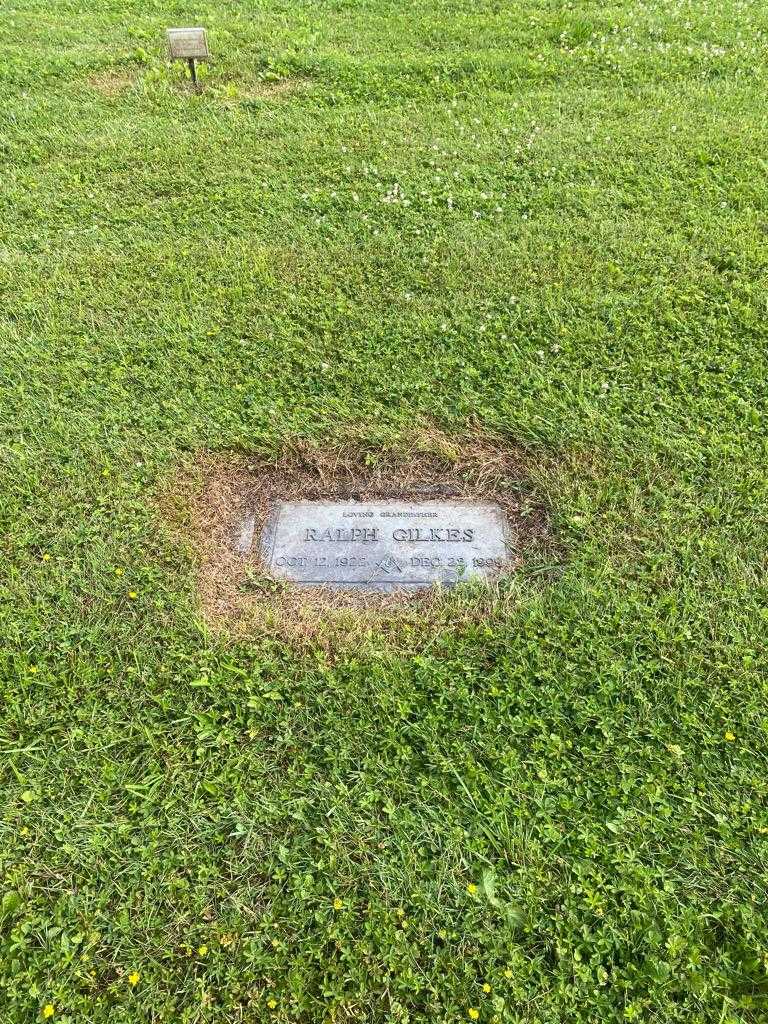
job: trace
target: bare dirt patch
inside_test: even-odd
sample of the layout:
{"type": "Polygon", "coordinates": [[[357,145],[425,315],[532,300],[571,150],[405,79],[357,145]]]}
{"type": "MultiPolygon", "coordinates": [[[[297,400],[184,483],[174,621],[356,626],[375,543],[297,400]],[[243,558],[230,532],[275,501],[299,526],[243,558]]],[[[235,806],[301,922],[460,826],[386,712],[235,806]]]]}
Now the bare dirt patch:
{"type": "Polygon", "coordinates": [[[195,558],[200,599],[205,620],[214,628],[241,635],[271,635],[335,647],[339,636],[352,628],[357,641],[368,630],[422,628],[428,618],[438,627],[442,619],[455,629],[458,619],[474,620],[497,614],[515,598],[507,583],[533,567],[544,576],[558,567],[563,556],[552,534],[548,510],[535,493],[526,469],[527,455],[501,439],[478,433],[456,442],[438,431],[422,433],[409,450],[364,450],[359,443],[341,443],[330,449],[297,442],[272,459],[242,455],[201,453],[192,466],[175,476],[161,500],[161,511],[176,535],[190,544],[195,558]],[[516,538],[515,552],[505,576],[494,584],[463,584],[452,592],[444,589],[389,593],[336,589],[293,584],[270,577],[260,559],[260,533],[277,501],[350,499],[364,501],[396,498],[415,500],[459,499],[500,505],[516,538]],[[255,515],[255,533],[248,555],[238,551],[242,521],[255,515]]]}

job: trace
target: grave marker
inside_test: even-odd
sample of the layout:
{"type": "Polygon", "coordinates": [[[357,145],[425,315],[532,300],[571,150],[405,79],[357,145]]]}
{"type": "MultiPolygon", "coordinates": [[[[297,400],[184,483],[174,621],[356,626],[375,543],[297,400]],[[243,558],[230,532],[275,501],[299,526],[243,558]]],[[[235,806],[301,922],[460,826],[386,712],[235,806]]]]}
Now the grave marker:
{"type": "Polygon", "coordinates": [[[210,55],[208,48],[207,35],[205,28],[200,27],[192,28],[169,28],[166,32],[169,48],[169,53],[172,60],[183,59],[187,61],[190,69],[193,84],[197,89],[197,78],[195,60],[208,60],[210,55]]]}
{"type": "Polygon", "coordinates": [[[261,536],[261,557],[270,575],[299,584],[377,590],[419,589],[436,584],[451,585],[468,578],[490,579],[498,575],[510,561],[514,546],[506,518],[499,506],[457,501],[413,501],[401,500],[371,501],[282,502],[274,508],[261,536]]]}

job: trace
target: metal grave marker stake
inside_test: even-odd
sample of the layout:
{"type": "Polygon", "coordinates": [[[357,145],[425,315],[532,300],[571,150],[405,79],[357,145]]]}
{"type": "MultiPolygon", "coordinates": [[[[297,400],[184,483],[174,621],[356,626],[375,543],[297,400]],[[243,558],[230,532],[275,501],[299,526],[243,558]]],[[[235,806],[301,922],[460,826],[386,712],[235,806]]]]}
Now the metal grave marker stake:
{"type": "MultiPolygon", "coordinates": [[[[298,584],[376,590],[420,589],[436,584],[451,585],[468,578],[493,579],[508,567],[515,548],[507,520],[498,505],[453,501],[412,501],[400,499],[364,502],[348,501],[310,501],[277,503],[261,534],[261,559],[271,576],[298,584]]],[[[238,549],[247,554],[242,540],[247,531],[243,528],[238,549]]]]}
{"type": "Polygon", "coordinates": [[[193,85],[197,90],[196,60],[207,60],[210,56],[208,46],[206,30],[200,26],[191,28],[169,28],[166,32],[169,48],[169,53],[172,60],[185,59],[189,66],[193,85]]]}

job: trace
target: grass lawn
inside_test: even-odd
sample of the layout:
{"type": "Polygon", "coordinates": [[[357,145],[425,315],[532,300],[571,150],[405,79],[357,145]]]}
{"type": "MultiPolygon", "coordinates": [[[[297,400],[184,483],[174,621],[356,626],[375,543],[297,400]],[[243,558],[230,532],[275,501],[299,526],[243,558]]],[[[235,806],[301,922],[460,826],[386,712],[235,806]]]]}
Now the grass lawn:
{"type": "Polygon", "coordinates": [[[1,1024],[184,1022],[662,1022],[752,1024],[768,1019],[767,497],[768,9],[762,0],[324,0],[167,4],[129,0],[7,0],[0,21],[0,1012],[1,1024]],[[455,593],[455,620],[305,646],[267,634],[236,638],[205,621],[197,594],[195,556],[158,515],[159,495],[203,453],[274,455],[295,442],[325,450],[352,436],[370,461],[409,445],[423,428],[457,440],[479,428],[522,451],[565,556],[547,582],[522,572],[483,616],[465,613],[483,595],[455,593]],[[165,27],[205,24],[214,57],[197,96],[165,58],[165,27]]]}

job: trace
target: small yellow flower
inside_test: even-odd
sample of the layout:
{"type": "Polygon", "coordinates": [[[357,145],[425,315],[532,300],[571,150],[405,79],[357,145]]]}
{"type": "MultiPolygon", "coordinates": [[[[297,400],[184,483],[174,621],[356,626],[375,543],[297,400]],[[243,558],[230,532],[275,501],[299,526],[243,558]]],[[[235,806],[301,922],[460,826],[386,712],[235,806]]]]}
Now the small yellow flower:
{"type": "Polygon", "coordinates": [[[42,1015],[44,1019],[48,1019],[52,1017],[55,1013],[54,1006],[49,1003],[44,1006],[42,1010],[42,1015]]]}
{"type": "Polygon", "coordinates": [[[343,908],[343,901],[338,897],[336,897],[333,902],[333,906],[334,910],[338,911],[343,908]]]}
{"type": "Polygon", "coordinates": [[[504,977],[510,980],[513,976],[513,971],[508,968],[504,970],[504,977]]]}
{"type": "Polygon", "coordinates": [[[33,665],[29,666],[28,670],[30,674],[36,674],[38,670],[37,666],[33,665]]]}
{"type": "Polygon", "coordinates": [[[468,1013],[469,1018],[474,1021],[478,1020],[480,1015],[479,1010],[475,1008],[469,1008],[468,1013]]]}
{"type": "Polygon", "coordinates": [[[208,952],[208,948],[207,945],[199,945],[197,952],[200,957],[206,956],[208,952]]]}
{"type": "Polygon", "coordinates": [[[269,1009],[273,1010],[277,1007],[277,1003],[275,999],[271,998],[273,999],[268,1000],[267,1005],[269,1009]]]}
{"type": "Polygon", "coordinates": [[[730,742],[735,741],[736,737],[733,731],[727,730],[724,735],[725,740],[730,742]]]}
{"type": "Polygon", "coordinates": [[[131,592],[128,592],[128,598],[132,600],[137,598],[137,592],[133,591],[129,591],[131,592]]]}
{"type": "Polygon", "coordinates": [[[42,560],[46,562],[50,560],[50,556],[51,557],[49,553],[44,553],[42,557],[42,560]]]}
{"type": "Polygon", "coordinates": [[[276,937],[271,940],[271,945],[275,948],[279,948],[279,941],[276,937]]]}
{"type": "Polygon", "coordinates": [[[489,994],[491,991],[491,985],[487,982],[482,985],[482,990],[485,994],[489,994]]]}
{"type": "Polygon", "coordinates": [[[471,895],[477,894],[477,885],[473,883],[469,883],[466,888],[468,893],[471,895]]]}
{"type": "Polygon", "coordinates": [[[116,568],[115,571],[115,575],[119,577],[123,575],[124,575],[125,570],[122,568],[116,568]]]}
{"type": "Polygon", "coordinates": [[[140,979],[140,972],[134,971],[128,975],[128,981],[131,986],[135,986],[140,979]]]}

